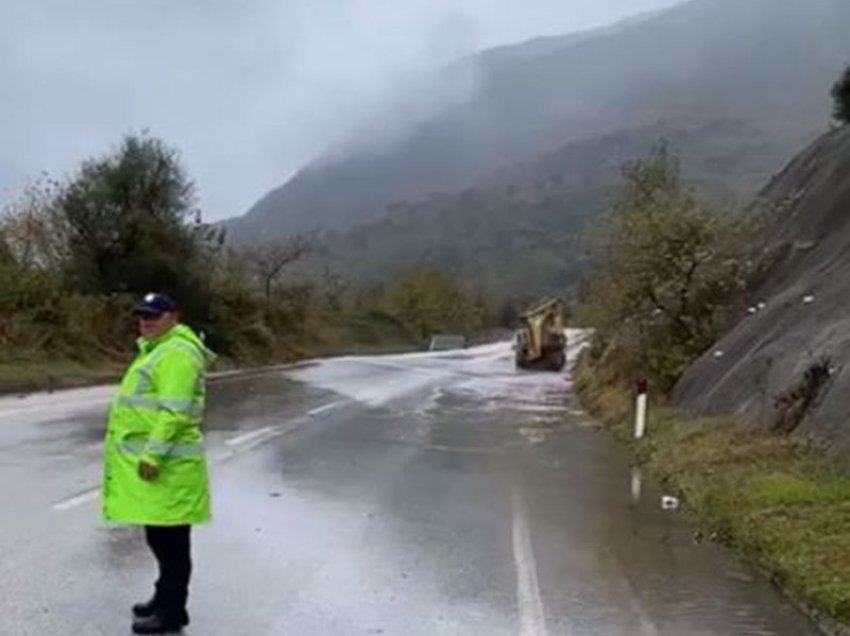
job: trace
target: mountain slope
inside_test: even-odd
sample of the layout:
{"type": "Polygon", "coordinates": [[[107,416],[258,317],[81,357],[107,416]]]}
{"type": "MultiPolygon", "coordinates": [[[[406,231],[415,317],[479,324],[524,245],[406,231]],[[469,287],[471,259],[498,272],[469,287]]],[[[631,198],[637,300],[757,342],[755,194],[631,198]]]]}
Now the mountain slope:
{"type": "Polygon", "coordinates": [[[329,230],[344,229],[383,217],[390,202],[419,199],[429,193],[462,189],[504,166],[551,151],[565,144],[590,139],[616,131],[664,124],[684,119],[693,122],[736,120],[757,123],[772,149],[754,155],[753,161],[762,175],[770,174],[804,137],[814,135],[829,115],[827,89],[850,54],[845,26],[850,22],[850,3],[843,0],[696,0],[664,12],[582,37],[555,38],[497,50],[461,62],[445,72],[441,89],[452,93],[437,112],[378,143],[372,134],[336,149],[299,172],[290,182],[266,195],[245,216],[228,223],[231,236],[238,241],[254,241],[319,227],[329,230]]]}
{"type": "Polygon", "coordinates": [[[847,416],[850,406],[850,252],[850,125],[823,137],[792,161],[761,195],[757,210],[769,220],[765,264],[770,266],[762,282],[752,293],[752,304],[764,303],[764,309],[753,315],[743,312],[740,321],[706,356],[689,369],[677,386],[674,397],[678,404],[693,411],[708,414],[735,413],[757,426],[779,428],[821,442],[850,464],[850,438],[847,416]]]}
{"type": "Polygon", "coordinates": [[[606,211],[618,191],[623,164],[647,154],[663,135],[683,159],[685,178],[702,189],[721,193],[730,172],[734,172],[741,187],[740,197],[745,197],[767,180],[758,165],[752,166],[752,156],[766,149],[763,130],[741,121],[717,121],[706,124],[678,124],[637,128],[566,145],[556,151],[493,173],[464,191],[431,195],[421,201],[394,205],[385,219],[327,235],[317,259],[321,264],[356,280],[379,281],[420,265],[452,271],[455,275],[501,296],[529,297],[562,292],[580,279],[587,250],[581,238],[586,232],[586,225],[606,211]]]}

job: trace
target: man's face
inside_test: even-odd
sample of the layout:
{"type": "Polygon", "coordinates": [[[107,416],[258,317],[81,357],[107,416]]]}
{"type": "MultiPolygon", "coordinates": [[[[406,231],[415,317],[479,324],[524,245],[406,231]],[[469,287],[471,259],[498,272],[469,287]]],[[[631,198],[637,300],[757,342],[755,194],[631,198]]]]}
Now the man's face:
{"type": "Polygon", "coordinates": [[[143,314],[138,316],[140,335],[149,340],[155,339],[167,331],[177,323],[177,315],[173,312],[165,312],[159,315],[143,314]]]}

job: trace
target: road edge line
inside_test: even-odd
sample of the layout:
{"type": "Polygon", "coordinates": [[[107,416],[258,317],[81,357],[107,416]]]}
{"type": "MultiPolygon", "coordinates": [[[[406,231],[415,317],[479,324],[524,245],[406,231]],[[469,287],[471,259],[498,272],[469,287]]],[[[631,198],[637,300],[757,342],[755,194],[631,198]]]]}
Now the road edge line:
{"type": "Polygon", "coordinates": [[[513,553],[517,579],[517,604],[520,627],[520,636],[547,636],[545,613],[538,580],[536,564],[522,496],[518,488],[514,488],[512,492],[512,535],[513,553]]]}

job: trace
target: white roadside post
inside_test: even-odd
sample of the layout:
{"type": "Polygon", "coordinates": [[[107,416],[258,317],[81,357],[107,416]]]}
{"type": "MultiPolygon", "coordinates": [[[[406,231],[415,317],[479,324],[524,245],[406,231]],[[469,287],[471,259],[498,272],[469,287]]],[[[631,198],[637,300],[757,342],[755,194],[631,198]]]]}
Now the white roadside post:
{"type": "Polygon", "coordinates": [[[637,465],[632,467],[631,490],[632,500],[637,503],[640,500],[642,492],[642,471],[637,465]]]}
{"type": "Polygon", "coordinates": [[[635,423],[635,439],[641,440],[645,435],[646,431],[646,422],[648,395],[648,384],[647,380],[643,379],[637,382],[636,414],[635,423]]]}

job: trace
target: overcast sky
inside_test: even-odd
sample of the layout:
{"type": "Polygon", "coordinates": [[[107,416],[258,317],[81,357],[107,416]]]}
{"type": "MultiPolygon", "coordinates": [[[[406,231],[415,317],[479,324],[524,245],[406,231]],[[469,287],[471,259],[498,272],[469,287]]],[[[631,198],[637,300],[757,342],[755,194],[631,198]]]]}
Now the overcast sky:
{"type": "Polygon", "coordinates": [[[213,220],[242,213],[269,189],[281,184],[301,166],[356,128],[404,78],[477,50],[543,35],[560,34],[606,24],[628,15],[674,4],[673,0],[23,0],[0,0],[0,202],[6,202],[42,170],[58,176],[70,174],[80,159],[111,149],[126,132],[145,128],[180,149],[187,168],[196,181],[206,217],[213,220]]]}

